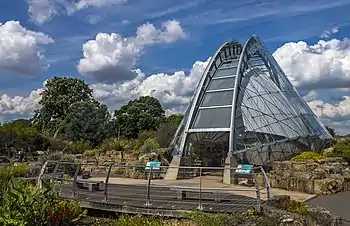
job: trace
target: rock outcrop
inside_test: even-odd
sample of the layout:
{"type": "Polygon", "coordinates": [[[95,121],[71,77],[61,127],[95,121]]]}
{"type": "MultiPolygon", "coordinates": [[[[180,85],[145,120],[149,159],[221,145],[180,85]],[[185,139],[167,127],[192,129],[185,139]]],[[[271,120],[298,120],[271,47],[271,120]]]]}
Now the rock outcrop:
{"type": "Polygon", "coordinates": [[[350,191],[350,169],[348,163],[339,158],[325,158],[327,159],[312,161],[282,161],[273,163],[273,169],[267,174],[271,185],[274,188],[279,188],[292,191],[298,191],[313,194],[331,194],[343,191],[350,191]]]}

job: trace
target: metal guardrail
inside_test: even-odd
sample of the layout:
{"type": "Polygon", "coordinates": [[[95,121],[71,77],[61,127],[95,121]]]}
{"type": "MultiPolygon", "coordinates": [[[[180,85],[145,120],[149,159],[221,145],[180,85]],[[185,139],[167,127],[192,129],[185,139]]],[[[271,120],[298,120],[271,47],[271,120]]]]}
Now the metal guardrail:
{"type": "MultiPolygon", "coordinates": [[[[38,178],[38,186],[42,186],[42,180],[50,180],[55,183],[57,188],[61,190],[61,197],[80,200],[86,203],[97,205],[110,209],[130,207],[148,209],[153,209],[157,212],[167,210],[172,211],[182,211],[199,209],[204,211],[215,212],[236,212],[245,211],[251,208],[260,211],[261,205],[263,201],[271,197],[270,185],[263,167],[257,167],[253,168],[251,178],[252,186],[246,186],[234,184],[224,184],[222,179],[226,168],[222,167],[176,167],[162,166],[146,170],[145,166],[112,164],[96,164],[90,163],[86,164],[69,162],[47,161],[44,165],[38,178]],[[179,171],[180,179],[176,180],[165,180],[166,171],[171,168],[177,168],[179,171]],[[83,179],[82,172],[90,172],[90,178],[83,179]],[[258,177],[263,180],[258,182],[258,177]]],[[[235,168],[230,168],[230,175],[235,178],[235,168]]]]}

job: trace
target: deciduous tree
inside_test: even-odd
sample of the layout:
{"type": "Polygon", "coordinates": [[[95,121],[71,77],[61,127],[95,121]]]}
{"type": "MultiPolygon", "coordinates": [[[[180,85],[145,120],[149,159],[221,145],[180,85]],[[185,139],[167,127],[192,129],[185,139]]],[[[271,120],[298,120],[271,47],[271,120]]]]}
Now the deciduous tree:
{"type": "Polygon", "coordinates": [[[64,124],[68,111],[73,104],[77,102],[84,101],[89,101],[93,100],[92,91],[86,83],[82,80],[75,78],[59,77],[55,77],[49,80],[48,80],[45,86],[46,88],[41,94],[41,99],[39,103],[42,105],[41,109],[37,110],[33,119],[33,122],[37,128],[49,135],[54,135],[54,138],[64,126],[64,124]]]}
{"type": "Polygon", "coordinates": [[[117,126],[117,130],[121,132],[119,133],[126,138],[137,138],[141,131],[147,131],[156,130],[164,118],[165,114],[164,110],[159,102],[156,98],[148,96],[143,96],[138,99],[131,101],[126,105],[122,106],[120,109],[115,111],[115,114],[117,126]]]}

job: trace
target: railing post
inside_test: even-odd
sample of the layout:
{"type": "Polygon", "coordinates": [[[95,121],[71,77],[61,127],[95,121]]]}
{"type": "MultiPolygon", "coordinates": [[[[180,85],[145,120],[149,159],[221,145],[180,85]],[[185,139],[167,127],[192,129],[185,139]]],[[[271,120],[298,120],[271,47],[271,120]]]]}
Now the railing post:
{"type": "Polygon", "coordinates": [[[114,166],[114,164],[110,164],[110,166],[109,166],[107,174],[105,179],[105,183],[104,192],[105,200],[107,203],[108,199],[108,187],[109,179],[112,167],[114,166]]]}
{"type": "Polygon", "coordinates": [[[151,205],[150,200],[150,188],[151,184],[152,172],[152,166],[150,166],[150,170],[149,175],[147,189],[147,195],[146,204],[144,205],[149,206],[151,205]]]}
{"type": "Polygon", "coordinates": [[[200,178],[199,183],[199,204],[198,208],[199,210],[203,210],[202,203],[202,167],[200,167],[200,176],[199,180],[200,178]]]}
{"type": "Polygon", "coordinates": [[[255,187],[256,191],[257,205],[257,211],[260,212],[261,212],[261,203],[260,188],[258,183],[257,182],[256,175],[254,169],[252,169],[251,172],[253,176],[253,180],[255,187]]]}
{"type": "Polygon", "coordinates": [[[73,197],[75,197],[77,188],[77,179],[81,166],[81,164],[77,164],[77,168],[74,175],[73,182],[73,197]]]}
{"type": "Polygon", "coordinates": [[[262,174],[263,174],[264,179],[266,188],[267,200],[271,199],[271,187],[269,181],[269,180],[265,171],[262,166],[260,166],[262,174]]]}
{"type": "Polygon", "coordinates": [[[48,161],[46,161],[42,167],[40,173],[38,177],[37,184],[38,187],[41,188],[42,188],[42,177],[45,172],[46,167],[48,163],[48,161]]]}
{"type": "Polygon", "coordinates": [[[52,176],[50,180],[50,181],[52,184],[54,180],[53,179],[57,180],[56,175],[57,177],[57,173],[59,166],[59,162],[56,162],[53,172],[52,176]]]}

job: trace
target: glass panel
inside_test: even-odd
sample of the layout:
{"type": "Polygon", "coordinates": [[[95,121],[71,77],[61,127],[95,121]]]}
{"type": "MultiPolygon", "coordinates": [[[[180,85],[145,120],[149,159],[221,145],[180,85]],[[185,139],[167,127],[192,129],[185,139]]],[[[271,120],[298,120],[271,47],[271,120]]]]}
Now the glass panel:
{"type": "Polygon", "coordinates": [[[231,107],[227,107],[229,108],[208,109],[202,109],[198,111],[197,115],[193,128],[228,128],[230,127],[231,107]]]}
{"type": "Polygon", "coordinates": [[[237,71],[236,66],[235,68],[219,69],[218,69],[214,75],[214,77],[220,77],[229,76],[236,75],[236,69],[237,71]]]}
{"type": "Polygon", "coordinates": [[[201,106],[205,107],[210,106],[215,106],[230,105],[232,104],[233,92],[234,91],[220,91],[222,92],[205,93],[201,106]]]}
{"type": "Polygon", "coordinates": [[[211,80],[211,82],[208,88],[208,90],[214,90],[230,88],[234,88],[235,78],[236,77],[233,77],[229,78],[224,78],[215,80],[211,80]]]}

